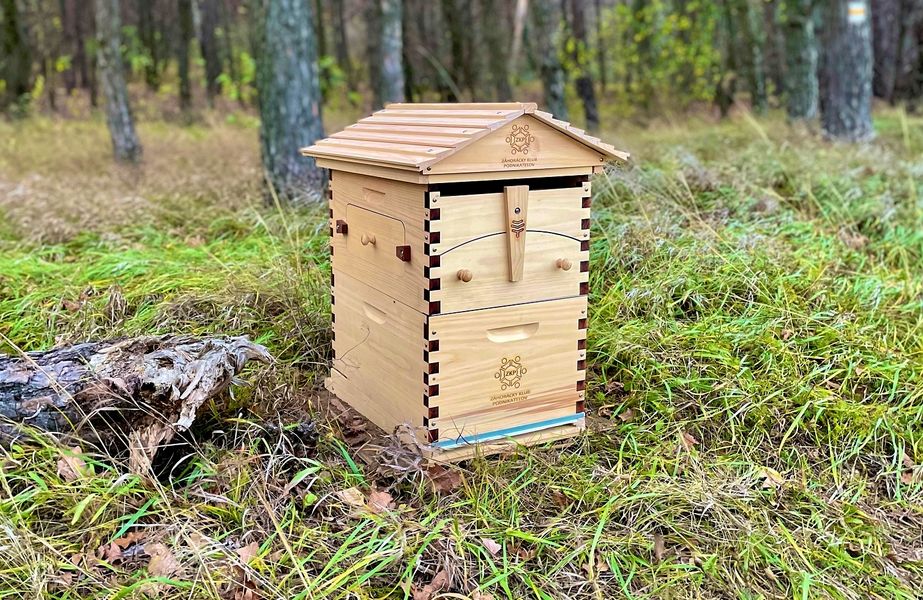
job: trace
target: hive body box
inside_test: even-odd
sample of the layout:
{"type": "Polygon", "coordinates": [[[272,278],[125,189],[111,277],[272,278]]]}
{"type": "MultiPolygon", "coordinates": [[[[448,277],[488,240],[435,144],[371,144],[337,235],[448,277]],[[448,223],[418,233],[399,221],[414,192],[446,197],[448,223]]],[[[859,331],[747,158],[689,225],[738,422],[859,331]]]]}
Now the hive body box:
{"type": "Polygon", "coordinates": [[[334,360],[326,387],[388,432],[404,422],[413,425],[436,459],[455,460],[515,443],[526,444],[572,436],[583,428],[590,208],[590,176],[609,159],[626,159],[627,155],[527,103],[494,104],[395,104],[302,151],[329,170],[333,302],[334,360]]]}

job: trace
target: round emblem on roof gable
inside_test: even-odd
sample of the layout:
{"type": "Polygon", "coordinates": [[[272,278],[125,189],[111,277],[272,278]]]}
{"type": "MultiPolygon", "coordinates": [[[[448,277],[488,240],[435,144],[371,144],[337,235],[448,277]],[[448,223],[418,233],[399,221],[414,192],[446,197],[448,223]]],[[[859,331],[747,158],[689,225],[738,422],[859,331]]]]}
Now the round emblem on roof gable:
{"type": "Polygon", "coordinates": [[[506,142],[511,146],[511,154],[528,154],[530,145],[535,141],[535,136],[530,133],[528,124],[524,125],[513,124],[510,133],[506,138],[506,142]]]}

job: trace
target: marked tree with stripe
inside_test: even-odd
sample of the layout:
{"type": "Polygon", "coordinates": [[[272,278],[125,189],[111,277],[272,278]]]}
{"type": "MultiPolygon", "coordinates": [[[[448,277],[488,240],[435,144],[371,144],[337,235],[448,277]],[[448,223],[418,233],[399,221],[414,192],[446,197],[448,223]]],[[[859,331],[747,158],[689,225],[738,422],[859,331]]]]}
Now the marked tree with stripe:
{"type": "Polygon", "coordinates": [[[821,80],[821,108],[822,126],[826,135],[832,139],[847,141],[864,141],[872,138],[874,134],[871,116],[872,82],[873,69],[871,27],[868,2],[864,0],[828,0],[823,12],[823,46],[821,80]]]}

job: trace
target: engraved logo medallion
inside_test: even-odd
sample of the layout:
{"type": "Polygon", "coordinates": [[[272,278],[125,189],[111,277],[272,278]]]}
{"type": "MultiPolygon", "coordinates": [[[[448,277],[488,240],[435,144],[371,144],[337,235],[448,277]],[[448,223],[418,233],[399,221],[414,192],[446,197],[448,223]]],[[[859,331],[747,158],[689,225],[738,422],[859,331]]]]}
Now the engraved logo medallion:
{"type": "Polygon", "coordinates": [[[527,369],[522,365],[520,355],[513,358],[502,358],[499,370],[495,374],[495,378],[500,381],[501,390],[506,390],[510,388],[519,388],[521,384],[521,377],[527,373],[527,369]]]}
{"type": "Polygon", "coordinates": [[[528,124],[524,125],[516,125],[514,124],[509,135],[506,138],[506,142],[511,146],[511,154],[515,155],[520,154],[527,155],[531,144],[535,141],[535,136],[530,133],[528,124]]]}

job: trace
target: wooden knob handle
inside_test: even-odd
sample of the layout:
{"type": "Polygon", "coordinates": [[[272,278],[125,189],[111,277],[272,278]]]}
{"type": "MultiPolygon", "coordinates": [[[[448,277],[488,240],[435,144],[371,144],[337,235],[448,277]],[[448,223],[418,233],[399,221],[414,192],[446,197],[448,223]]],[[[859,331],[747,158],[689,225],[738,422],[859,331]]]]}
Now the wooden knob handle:
{"type": "Polygon", "coordinates": [[[361,240],[362,245],[370,245],[368,244],[376,245],[376,239],[374,235],[365,233],[361,235],[361,240]]]}
{"type": "Polygon", "coordinates": [[[565,271],[569,271],[572,267],[572,263],[569,259],[563,258],[559,258],[555,263],[556,267],[560,269],[565,271]]]}
{"type": "Polygon", "coordinates": [[[473,278],[473,274],[471,270],[465,269],[461,269],[457,271],[457,278],[461,281],[466,283],[471,281],[473,278]]]}

